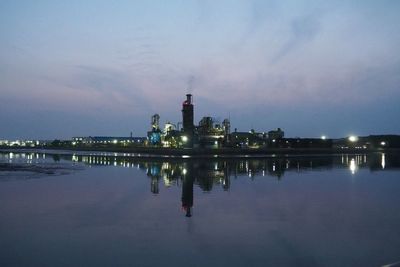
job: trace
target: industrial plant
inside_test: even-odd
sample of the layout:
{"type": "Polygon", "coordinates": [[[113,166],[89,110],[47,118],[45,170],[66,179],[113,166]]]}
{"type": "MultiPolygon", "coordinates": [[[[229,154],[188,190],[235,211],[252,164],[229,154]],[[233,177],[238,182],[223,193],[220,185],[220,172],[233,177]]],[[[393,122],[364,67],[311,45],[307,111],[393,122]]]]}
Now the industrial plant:
{"type": "Polygon", "coordinates": [[[273,143],[278,143],[284,136],[284,132],[279,128],[273,131],[257,133],[253,130],[246,132],[231,132],[231,126],[230,119],[226,118],[221,123],[212,117],[207,116],[202,118],[196,126],[194,123],[194,111],[193,96],[188,94],[182,104],[182,122],[175,124],[167,122],[162,130],[160,126],[160,114],[154,114],[151,118],[151,129],[147,134],[149,146],[177,148],[208,148],[239,147],[244,148],[252,147],[256,148],[273,143]]]}
{"type": "Polygon", "coordinates": [[[330,153],[378,151],[394,149],[400,149],[400,135],[387,135],[351,136],[335,139],[331,139],[324,136],[317,138],[285,138],[283,129],[279,128],[265,132],[257,132],[253,129],[241,133],[235,128],[232,132],[230,119],[226,118],[220,121],[212,117],[206,116],[200,119],[197,126],[194,121],[194,106],[192,94],[188,94],[182,104],[182,120],[176,123],[168,122],[161,128],[159,114],[151,115],[150,128],[146,136],[133,136],[132,131],[128,137],[106,136],[76,136],[69,140],[0,140],[0,148],[39,148],[110,151],[131,152],[148,154],[171,155],[235,154],[260,154],[283,153],[319,153],[323,152],[330,153]]]}

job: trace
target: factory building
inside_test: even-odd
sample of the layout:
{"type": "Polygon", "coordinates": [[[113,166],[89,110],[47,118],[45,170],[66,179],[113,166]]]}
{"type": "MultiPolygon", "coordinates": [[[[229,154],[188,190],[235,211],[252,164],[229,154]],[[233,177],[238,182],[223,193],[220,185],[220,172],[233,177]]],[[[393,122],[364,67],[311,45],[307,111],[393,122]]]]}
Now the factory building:
{"type": "Polygon", "coordinates": [[[154,114],[151,118],[151,132],[150,130],[147,134],[149,143],[153,145],[157,145],[161,144],[161,132],[160,128],[159,123],[160,116],[158,114],[154,114]]]}
{"type": "Polygon", "coordinates": [[[147,137],[149,145],[157,147],[186,148],[210,148],[233,147],[258,147],[265,146],[272,142],[276,142],[284,137],[284,132],[279,128],[276,130],[265,133],[256,133],[253,129],[249,132],[238,132],[230,133],[231,125],[229,119],[224,119],[221,123],[212,117],[207,116],[202,118],[196,127],[194,123],[194,111],[193,96],[188,94],[182,104],[182,121],[175,124],[167,122],[162,131],[159,123],[160,117],[157,113],[151,117],[151,130],[147,133],[147,137]],[[182,128],[178,127],[182,124],[182,128]]]}

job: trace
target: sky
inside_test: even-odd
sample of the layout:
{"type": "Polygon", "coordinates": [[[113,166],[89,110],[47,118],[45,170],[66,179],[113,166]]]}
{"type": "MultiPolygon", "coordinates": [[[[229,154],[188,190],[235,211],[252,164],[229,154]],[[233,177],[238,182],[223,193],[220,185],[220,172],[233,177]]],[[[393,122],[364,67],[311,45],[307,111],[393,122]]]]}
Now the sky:
{"type": "Polygon", "coordinates": [[[317,137],[324,135],[334,138],[351,135],[388,134],[400,134],[400,15],[400,0],[363,1],[241,0],[122,1],[87,1],[1,0],[0,6],[0,139],[68,139],[74,136],[104,135],[115,136],[145,136],[150,127],[150,117],[155,113],[160,114],[162,124],[168,121],[175,123],[181,121],[181,105],[187,92],[194,95],[196,124],[204,116],[212,116],[221,121],[230,117],[232,129],[266,131],[281,127],[287,137],[317,137]]]}

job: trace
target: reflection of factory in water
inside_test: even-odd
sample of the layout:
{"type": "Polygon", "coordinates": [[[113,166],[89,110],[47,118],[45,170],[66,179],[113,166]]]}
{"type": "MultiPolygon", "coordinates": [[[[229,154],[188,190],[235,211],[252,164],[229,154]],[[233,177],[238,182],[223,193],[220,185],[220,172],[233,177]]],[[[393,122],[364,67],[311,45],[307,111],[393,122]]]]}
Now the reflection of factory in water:
{"type": "MultiPolygon", "coordinates": [[[[164,182],[165,186],[178,185],[183,176],[188,175],[195,177],[195,183],[199,185],[204,191],[208,191],[212,189],[213,185],[221,185],[224,190],[228,190],[230,185],[229,179],[244,176],[254,178],[257,176],[266,176],[275,177],[279,179],[287,172],[299,172],[326,169],[341,168],[345,168],[354,173],[361,169],[368,169],[371,171],[382,171],[400,167],[400,159],[397,154],[385,153],[357,154],[346,154],[330,156],[272,157],[251,158],[138,158],[131,154],[127,153],[114,153],[100,152],[95,154],[79,155],[62,154],[28,153],[22,153],[4,152],[0,154],[0,161],[9,163],[21,161],[30,164],[37,164],[51,159],[55,162],[66,161],[80,162],[90,165],[99,165],[140,169],[145,171],[148,177],[157,179],[164,182]]],[[[155,188],[154,193],[158,192],[155,188]]]]}
{"type": "MultiPolygon", "coordinates": [[[[159,185],[162,181],[166,187],[176,185],[180,186],[184,177],[191,176],[194,180],[194,184],[198,185],[203,191],[210,191],[215,186],[219,186],[224,190],[229,190],[231,178],[248,177],[252,179],[265,176],[281,179],[286,172],[299,172],[328,169],[341,168],[348,169],[351,173],[355,173],[360,169],[368,169],[371,171],[382,171],[400,167],[400,160],[395,154],[385,153],[363,154],[354,155],[346,154],[322,157],[302,156],[304,157],[282,157],[225,159],[221,158],[195,159],[189,158],[185,159],[173,158],[151,158],[147,159],[139,158],[134,158],[129,155],[106,153],[99,155],[72,155],[72,161],[77,162],[82,162],[91,165],[101,165],[116,166],[130,168],[136,168],[145,171],[148,177],[152,179],[151,186],[151,191],[156,194],[159,192],[159,185]]],[[[61,159],[64,157],[70,160],[71,156],[64,156],[60,155],[61,159]]]]}
{"type": "Polygon", "coordinates": [[[347,154],[323,157],[319,156],[250,158],[188,158],[184,159],[176,158],[134,158],[132,154],[102,153],[81,155],[30,153],[0,153],[0,161],[9,163],[24,162],[31,164],[35,164],[47,161],[52,158],[54,162],[67,161],[80,162],[90,165],[103,165],[113,167],[135,168],[145,172],[150,179],[149,188],[153,194],[159,194],[162,184],[166,187],[177,186],[182,188],[182,208],[188,217],[192,216],[193,196],[193,186],[199,187],[202,191],[210,191],[216,187],[226,191],[230,189],[232,179],[244,178],[257,179],[261,177],[273,177],[279,180],[284,176],[285,172],[303,172],[330,169],[347,169],[350,173],[355,174],[362,169],[373,171],[382,171],[400,168],[400,159],[396,154],[384,153],[360,154],[353,155],[347,154]]]}

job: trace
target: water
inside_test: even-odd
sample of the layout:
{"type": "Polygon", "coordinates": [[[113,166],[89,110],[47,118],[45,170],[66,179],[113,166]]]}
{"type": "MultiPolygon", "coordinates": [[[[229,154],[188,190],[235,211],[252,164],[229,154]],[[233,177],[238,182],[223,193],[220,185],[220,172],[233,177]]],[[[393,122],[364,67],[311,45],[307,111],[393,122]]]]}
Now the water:
{"type": "Polygon", "coordinates": [[[49,154],[29,153],[0,153],[0,266],[380,266],[400,261],[400,156],[395,154],[348,155],[227,159],[222,158],[194,159],[161,158],[135,159],[123,154],[102,153],[92,154],[49,154]]]}

